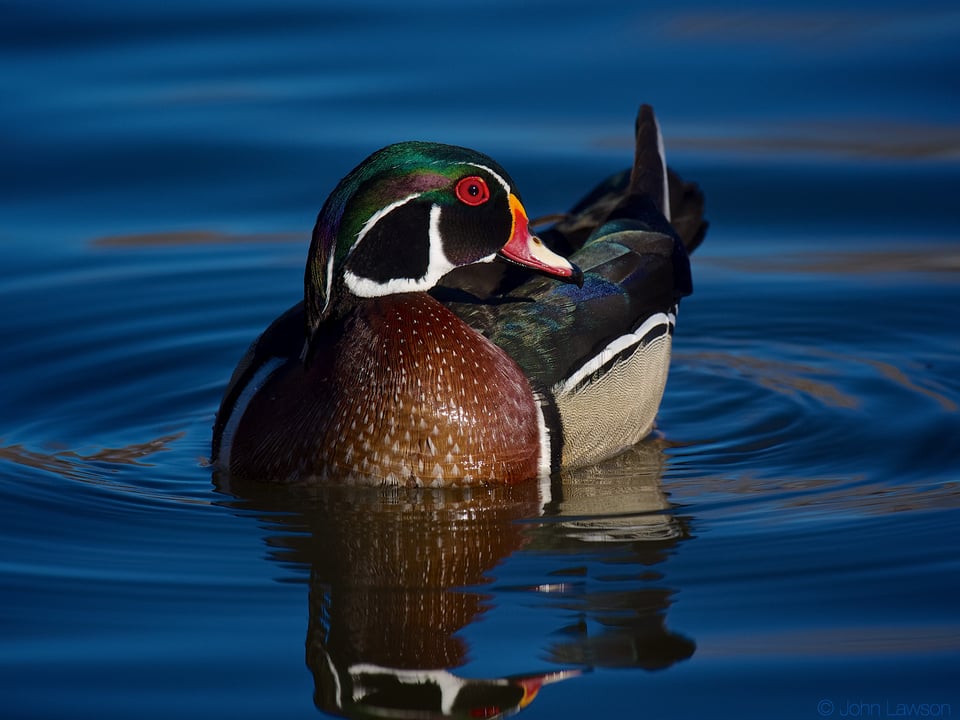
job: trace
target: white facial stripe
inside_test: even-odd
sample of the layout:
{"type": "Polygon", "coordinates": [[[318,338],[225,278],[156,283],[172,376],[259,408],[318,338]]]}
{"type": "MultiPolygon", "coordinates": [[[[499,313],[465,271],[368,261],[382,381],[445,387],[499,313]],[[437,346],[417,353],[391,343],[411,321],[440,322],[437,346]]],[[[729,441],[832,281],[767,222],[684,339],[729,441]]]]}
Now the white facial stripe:
{"type": "MultiPolygon", "coordinates": [[[[344,275],[345,286],[357,297],[379,297],[396,293],[423,291],[434,287],[442,276],[453,270],[455,265],[444,255],[440,230],[441,207],[433,204],[430,211],[428,267],[424,275],[418,278],[395,278],[382,283],[359,276],[348,270],[344,275]]],[[[410,200],[408,198],[397,205],[410,200]]]]}
{"type": "Polygon", "coordinates": [[[431,208],[430,214],[429,237],[430,242],[429,255],[429,264],[427,273],[427,277],[431,276],[431,271],[440,271],[435,277],[434,282],[455,267],[444,254],[441,234],[440,229],[441,207],[435,204],[431,208]]]}
{"type": "Polygon", "coordinates": [[[377,224],[383,217],[397,208],[418,197],[421,194],[413,194],[389,204],[377,211],[370,217],[357,234],[356,238],[348,253],[353,251],[358,245],[373,226],[377,224]]]}
{"type": "MultiPolygon", "coordinates": [[[[382,208],[373,214],[366,222],[357,234],[356,238],[347,253],[348,257],[356,248],[373,226],[386,215],[402,205],[419,196],[419,194],[412,194],[382,208]]],[[[323,311],[327,311],[332,295],[331,289],[333,282],[334,263],[336,254],[336,247],[333,247],[327,263],[326,272],[326,294],[323,311]]],[[[348,270],[346,275],[351,276],[348,270]]]]}
{"type": "MultiPolygon", "coordinates": [[[[350,291],[361,297],[376,297],[394,293],[425,290],[433,287],[440,278],[455,267],[444,255],[439,230],[440,207],[436,205],[431,207],[430,228],[430,249],[428,269],[424,277],[412,279],[408,278],[394,279],[382,284],[359,276],[348,270],[344,275],[345,284],[350,291]]],[[[347,254],[352,253],[372,227],[386,215],[399,207],[420,196],[418,192],[394,202],[379,210],[370,217],[359,231],[347,254]]],[[[324,304],[324,312],[330,304],[333,279],[335,247],[327,263],[326,274],[326,283],[327,291],[324,304]]],[[[464,162],[459,164],[468,165],[483,170],[496,179],[508,194],[513,191],[504,177],[489,167],[478,163],[464,162]]],[[[496,257],[495,253],[478,260],[477,262],[492,262],[496,257]]]]}
{"type": "Polygon", "coordinates": [[[507,193],[513,192],[512,190],[507,182],[501,175],[485,165],[469,162],[460,163],[460,164],[472,166],[483,170],[488,173],[496,179],[507,193]]]}

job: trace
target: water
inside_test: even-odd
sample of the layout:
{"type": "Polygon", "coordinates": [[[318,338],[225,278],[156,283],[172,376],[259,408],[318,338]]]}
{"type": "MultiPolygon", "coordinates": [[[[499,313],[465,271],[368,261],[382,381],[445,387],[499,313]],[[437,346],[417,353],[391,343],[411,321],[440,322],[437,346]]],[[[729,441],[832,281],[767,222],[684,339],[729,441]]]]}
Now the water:
{"type": "Polygon", "coordinates": [[[956,189],[960,180],[956,42],[960,16],[950,3],[742,6],[598,3],[490,3],[469,9],[436,2],[355,4],[173,2],[150,8],[123,3],[7,2],[0,34],[3,170],[0,174],[0,339],[0,699],[8,718],[316,717],[394,698],[483,716],[524,706],[523,717],[916,717],[959,713],[960,348],[954,310],[960,303],[956,189]],[[705,189],[712,231],[694,259],[696,293],[681,306],[673,367],[654,437],[613,462],[556,480],[549,501],[530,488],[469,494],[286,492],[227,487],[205,466],[214,411],[233,366],[252,337],[298,297],[309,230],[326,192],[357,160],[384,143],[414,137],[466,144],[493,155],[512,172],[533,215],[563,209],[596,179],[628,163],[632,115],[641,100],[656,105],[675,167],[705,189]]]}

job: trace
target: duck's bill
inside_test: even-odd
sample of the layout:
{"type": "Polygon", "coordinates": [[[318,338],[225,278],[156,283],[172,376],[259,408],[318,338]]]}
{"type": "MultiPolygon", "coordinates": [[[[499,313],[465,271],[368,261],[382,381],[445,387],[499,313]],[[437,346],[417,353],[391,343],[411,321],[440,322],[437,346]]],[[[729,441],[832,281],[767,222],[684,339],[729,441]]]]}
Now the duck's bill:
{"type": "Polygon", "coordinates": [[[542,686],[551,684],[581,675],[583,671],[577,670],[564,670],[550,673],[511,678],[512,683],[519,685],[523,688],[523,695],[518,704],[518,708],[522,709],[528,706],[536,697],[542,686]]]}
{"type": "Polygon", "coordinates": [[[528,218],[522,205],[515,195],[510,194],[509,201],[513,219],[513,225],[510,238],[504,247],[499,251],[498,255],[509,261],[563,281],[583,286],[583,274],[579,267],[551,250],[537,237],[530,233],[528,218]]]}

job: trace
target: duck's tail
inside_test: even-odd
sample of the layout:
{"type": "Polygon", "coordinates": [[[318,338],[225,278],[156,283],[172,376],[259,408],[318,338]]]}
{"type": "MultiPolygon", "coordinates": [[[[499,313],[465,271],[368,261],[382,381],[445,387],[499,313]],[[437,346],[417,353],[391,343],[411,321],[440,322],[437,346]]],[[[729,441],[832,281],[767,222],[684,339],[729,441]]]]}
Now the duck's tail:
{"type": "Polygon", "coordinates": [[[566,255],[579,250],[593,233],[606,223],[615,220],[635,220],[643,222],[647,229],[677,234],[688,254],[701,245],[709,225],[704,217],[704,196],[697,184],[685,181],[667,165],[662,135],[652,107],[645,104],[640,107],[635,123],[635,148],[633,165],[629,170],[614,174],[601,182],[552,227],[542,233],[541,237],[556,250],[566,255]]]}
{"type": "Polygon", "coordinates": [[[668,222],[671,220],[671,206],[666,159],[661,131],[651,106],[643,103],[640,108],[635,123],[635,148],[634,161],[627,190],[628,196],[647,196],[668,222]]]}
{"type": "Polygon", "coordinates": [[[630,198],[648,198],[680,238],[688,254],[698,247],[705,237],[708,225],[704,217],[704,195],[696,183],[686,182],[674,171],[667,166],[663,139],[658,122],[651,106],[646,104],[640,106],[635,125],[635,153],[629,181],[621,205],[630,204],[630,198]]]}

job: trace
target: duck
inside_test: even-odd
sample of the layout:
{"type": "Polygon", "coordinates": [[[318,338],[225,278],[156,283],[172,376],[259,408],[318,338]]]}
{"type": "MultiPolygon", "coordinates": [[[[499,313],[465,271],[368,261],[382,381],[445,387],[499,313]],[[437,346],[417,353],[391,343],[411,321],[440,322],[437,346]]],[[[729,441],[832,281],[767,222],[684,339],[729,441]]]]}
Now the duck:
{"type": "Polygon", "coordinates": [[[514,484],[614,457],[651,433],[664,393],[679,302],[693,291],[689,255],[705,237],[704,196],[696,184],[683,181],[666,163],[660,127],[650,105],[642,105],[635,122],[633,167],[602,180],[564,215],[531,221],[511,175],[492,158],[465,147],[418,141],[400,142],[375,151],[342,179],[319,210],[307,256],[303,300],[280,315],[249,347],[227,384],[213,427],[211,465],[234,480],[282,483],[450,487],[514,484]]]}

